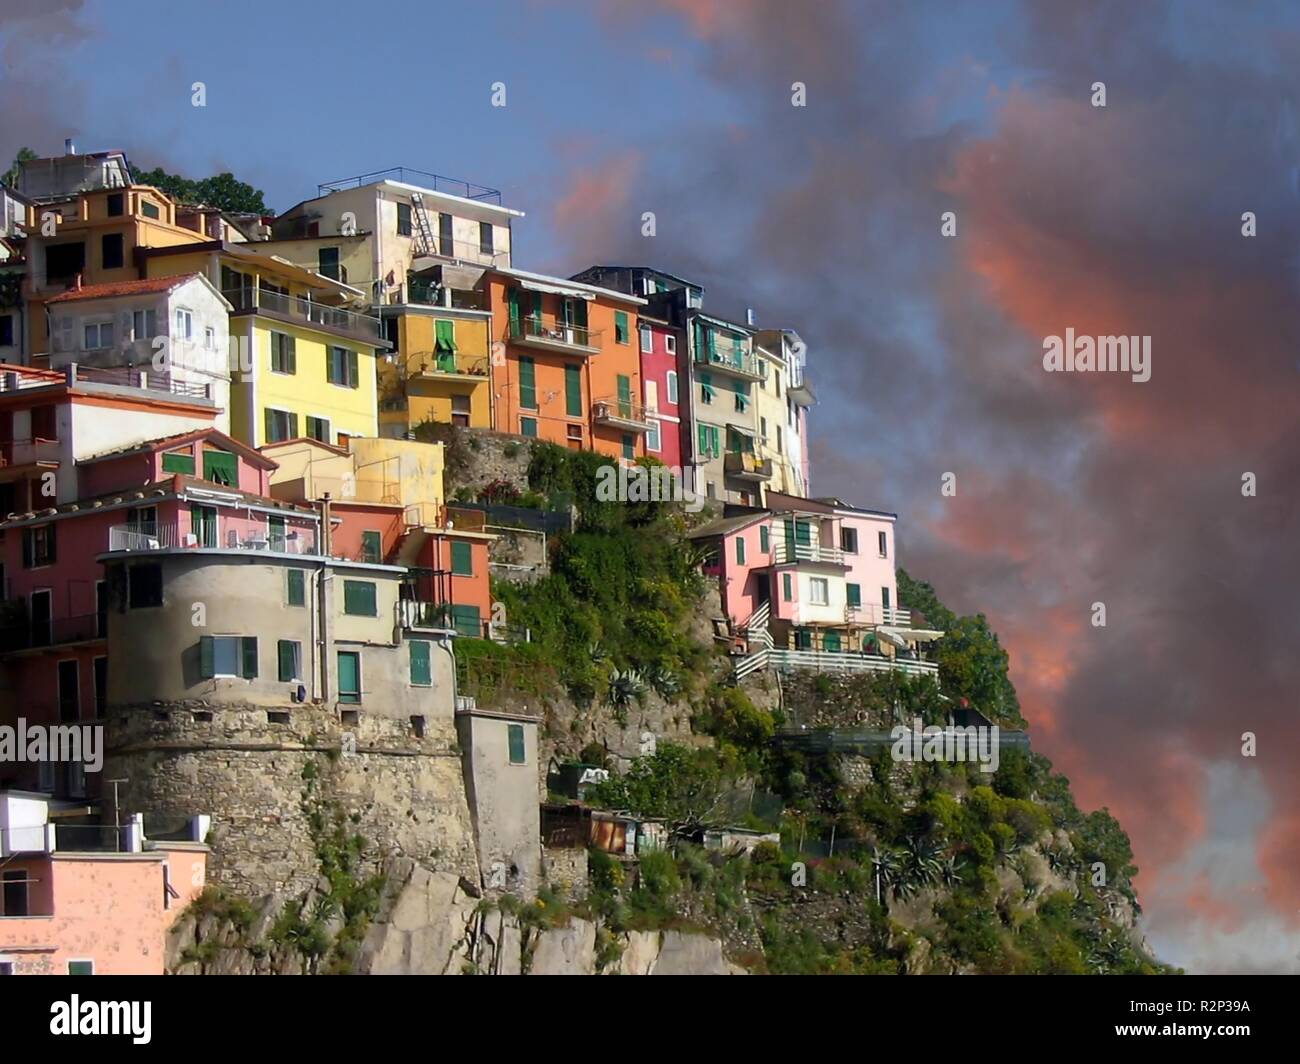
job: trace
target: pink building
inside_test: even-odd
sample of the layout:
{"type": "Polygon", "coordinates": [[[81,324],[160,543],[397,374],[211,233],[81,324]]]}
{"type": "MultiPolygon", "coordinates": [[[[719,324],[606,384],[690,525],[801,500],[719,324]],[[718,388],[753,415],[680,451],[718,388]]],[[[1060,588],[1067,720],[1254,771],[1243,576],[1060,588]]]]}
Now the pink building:
{"type": "Polygon", "coordinates": [[[835,499],[807,499],[769,491],[766,510],[728,506],[726,516],[693,532],[690,538],[713,548],[706,573],[718,578],[720,601],[735,652],[744,656],[737,669],[772,666],[867,670],[898,668],[915,673],[934,673],[937,667],[922,657],[922,647],[943,634],[927,628],[924,619],[897,602],[894,549],[895,514],[850,507],[835,499]]]}
{"type": "Polygon", "coordinates": [[[641,356],[641,371],[647,420],[651,427],[646,443],[647,454],[679,470],[682,466],[680,391],[678,360],[678,331],[665,322],[643,313],[639,317],[639,341],[641,356]]]}
{"type": "Polygon", "coordinates": [[[50,974],[163,975],[166,934],[172,923],[205,885],[208,847],[203,843],[208,817],[195,817],[178,833],[186,837],[159,842],[146,839],[142,818],[134,818],[119,831],[49,819],[53,805],[45,795],[11,791],[0,792],[0,975],[50,974]]]}

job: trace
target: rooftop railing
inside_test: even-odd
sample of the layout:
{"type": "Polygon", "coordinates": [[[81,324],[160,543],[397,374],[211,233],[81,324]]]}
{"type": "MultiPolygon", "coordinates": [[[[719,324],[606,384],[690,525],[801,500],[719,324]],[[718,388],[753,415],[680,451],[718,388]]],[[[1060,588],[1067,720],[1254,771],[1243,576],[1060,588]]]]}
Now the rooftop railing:
{"type": "Polygon", "coordinates": [[[478,201],[501,204],[501,194],[499,190],[462,180],[411,168],[396,167],[318,185],[319,195],[356,188],[386,180],[415,185],[424,189],[478,201]]]}
{"type": "Polygon", "coordinates": [[[299,297],[257,288],[240,288],[222,291],[223,296],[230,302],[235,313],[250,313],[262,310],[287,318],[369,340],[382,339],[382,324],[378,318],[339,307],[329,306],[299,297]]]}
{"type": "Polygon", "coordinates": [[[292,528],[282,533],[247,528],[243,526],[221,522],[217,527],[198,531],[182,529],[175,523],[148,525],[118,525],[110,527],[107,551],[112,552],[144,552],[183,549],[211,549],[266,552],[299,555],[313,555],[316,551],[316,535],[313,529],[292,528]]]}

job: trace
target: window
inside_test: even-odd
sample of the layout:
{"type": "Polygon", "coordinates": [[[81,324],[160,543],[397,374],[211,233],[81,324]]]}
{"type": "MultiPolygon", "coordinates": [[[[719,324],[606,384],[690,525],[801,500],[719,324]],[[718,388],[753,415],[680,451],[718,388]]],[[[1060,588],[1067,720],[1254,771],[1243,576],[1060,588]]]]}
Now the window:
{"type": "Polygon", "coordinates": [[[792,587],[792,578],[790,573],[782,573],[783,583],[783,598],[785,602],[790,602],[793,600],[792,587]]]}
{"type": "Polygon", "coordinates": [[[401,203],[396,204],[397,212],[397,235],[408,236],[412,235],[412,213],[410,204],[401,203]]]}
{"type": "Polygon", "coordinates": [[[770,531],[767,525],[762,525],[759,530],[760,546],[760,552],[767,555],[770,551],[770,531]]]}
{"type": "Polygon", "coordinates": [[[721,434],[718,427],[700,423],[697,427],[698,431],[699,457],[703,458],[718,457],[721,453],[721,434]]]}
{"type": "Polygon", "coordinates": [[[204,450],[203,455],[203,480],[225,486],[238,486],[238,461],[235,454],[219,450],[204,450]]]}
{"type": "Polygon", "coordinates": [[[103,269],[114,269],[121,268],[124,264],[124,238],[122,234],[106,234],[101,237],[101,264],[103,269]]]}
{"type": "Polygon", "coordinates": [[[676,355],[676,337],[671,334],[666,334],[664,338],[666,354],[676,355]]]}
{"type": "Polygon", "coordinates": [[[735,548],[736,562],[739,566],[745,564],[745,541],[742,536],[738,536],[735,541],[735,548]]]}
{"type": "Polygon", "coordinates": [[[340,273],[340,247],[322,247],[318,249],[318,270],[320,274],[337,281],[341,280],[340,273]]]}
{"type": "Polygon", "coordinates": [[[344,613],[350,615],[374,617],[378,615],[375,583],[368,581],[344,580],[344,613]]]}
{"type": "Polygon", "coordinates": [[[666,381],[667,401],[671,404],[679,403],[678,378],[676,371],[669,371],[666,376],[666,381]]]}
{"type": "Polygon", "coordinates": [[[492,224],[488,222],[479,222],[479,239],[480,253],[486,255],[492,255],[494,251],[494,236],[492,224]]]}
{"type": "Polygon", "coordinates": [[[537,409],[537,404],[535,380],[535,364],[533,358],[524,356],[519,359],[519,382],[520,394],[519,403],[522,408],[533,410],[537,409]]]}
{"type": "Polygon", "coordinates": [[[258,650],[256,637],[224,636],[200,636],[199,656],[200,660],[200,675],[201,679],[224,678],[256,679],[258,673],[258,650]]]}
{"type": "Polygon", "coordinates": [[[287,602],[289,606],[301,607],[306,605],[305,582],[305,570],[297,569],[287,569],[287,602]]]}
{"type": "Polygon", "coordinates": [[[856,554],[858,550],[857,530],[852,528],[842,527],[840,531],[840,549],[846,553],[856,554]]]}
{"type": "Polygon", "coordinates": [[[278,640],[277,647],[278,678],[279,682],[293,682],[301,679],[301,645],[298,641],[284,640],[278,640]]]}
{"type": "Polygon", "coordinates": [[[339,651],[337,656],[338,666],[338,702],[348,704],[357,704],[361,702],[360,652],[353,651],[339,651]]]}
{"type": "Polygon", "coordinates": [[[648,420],[649,429],[647,433],[646,442],[647,451],[658,452],[662,451],[661,431],[660,422],[656,420],[648,420]]]}
{"type": "Polygon", "coordinates": [[[507,724],[509,762],[513,765],[523,765],[526,761],[526,750],[524,730],[523,724],[507,724]]]}
{"type": "Polygon", "coordinates": [[[530,438],[537,438],[537,419],[530,417],[521,417],[520,422],[520,432],[522,436],[530,438]]]}
{"type": "Polygon", "coordinates": [[[453,575],[472,576],[473,572],[472,545],[468,542],[460,541],[453,541],[451,545],[451,559],[453,575]]]}
{"type": "Polygon", "coordinates": [[[134,609],[159,607],[163,604],[163,581],[161,565],[155,564],[132,565],[128,570],[128,608],[134,609]]]}
{"type": "Polygon", "coordinates": [[[812,632],[806,629],[796,629],[794,634],[795,636],[795,648],[798,650],[809,650],[813,649],[812,638],[812,632]]]}
{"type": "Polygon", "coordinates": [[[413,640],[408,643],[409,649],[409,683],[414,686],[432,686],[431,645],[428,641],[418,640],[413,640]]]}
{"type": "Polygon", "coordinates": [[[454,220],[452,215],[445,213],[439,213],[439,251],[445,257],[454,257],[454,235],[453,230],[454,220]]]}
{"type": "Polygon", "coordinates": [[[621,444],[621,452],[623,459],[631,461],[635,456],[635,437],[631,434],[626,433],[622,435],[621,444]]]}
{"type": "Polygon", "coordinates": [[[56,560],[56,540],[55,525],[49,524],[26,529],[23,533],[23,568],[36,568],[53,564],[56,560]]]}
{"type": "Polygon", "coordinates": [[[887,533],[881,530],[878,534],[878,551],[881,558],[887,557],[887,533]]]}
{"type": "Polygon", "coordinates": [[[2,889],[0,889],[0,915],[11,917],[29,915],[29,888],[26,870],[7,870],[0,874],[2,878],[2,889]]]}
{"type": "MultiPolygon", "coordinates": [[[[440,320],[435,320],[435,351],[440,354],[454,355],[457,350],[455,338],[455,322],[450,320],[440,320]]],[[[448,369],[454,372],[454,359],[448,369]]]]}
{"type": "Polygon", "coordinates": [[[67,971],[68,975],[81,976],[90,976],[94,975],[94,960],[69,960],[67,964],[67,971]]]}
{"type": "Polygon", "coordinates": [[[294,336],[278,332],[272,331],[270,335],[271,351],[271,368],[273,372],[288,374],[296,374],[296,345],[294,336]]]}
{"type": "Polygon", "coordinates": [[[68,659],[57,663],[57,681],[60,722],[66,723],[78,720],[80,716],[79,671],[77,659],[68,659]]]}
{"type": "Polygon", "coordinates": [[[357,388],[359,384],[358,355],[356,351],[332,345],[329,349],[327,365],[327,378],[330,383],[344,387],[357,388]]]}
{"type": "Polygon", "coordinates": [[[106,212],[109,217],[123,216],[125,209],[125,198],[124,193],[114,193],[106,197],[106,212]]]}
{"type": "Polygon", "coordinates": [[[712,404],[714,396],[714,389],[712,384],[711,375],[707,373],[700,373],[699,377],[701,394],[701,402],[707,405],[712,404]]]}
{"type": "Polygon", "coordinates": [[[212,326],[207,326],[204,332],[204,343],[205,349],[211,351],[216,349],[216,331],[212,326]]]}
{"type": "Polygon", "coordinates": [[[583,413],[581,378],[581,366],[574,364],[565,364],[565,373],[566,415],[572,417],[581,417],[583,413]]]}
{"type": "Polygon", "coordinates": [[[330,423],[327,419],[318,418],[310,415],[306,417],[306,433],[309,438],[326,443],[331,442],[330,423]]]}
{"type": "Polygon", "coordinates": [[[146,200],[141,200],[139,205],[140,213],[145,217],[155,220],[160,218],[160,210],[158,206],[151,202],[146,200]]]}
{"type": "Polygon", "coordinates": [[[174,313],[173,339],[188,341],[192,339],[193,333],[193,316],[191,311],[181,308],[177,308],[174,313]]]}
{"type": "Polygon", "coordinates": [[[283,516],[272,516],[267,517],[267,530],[268,548],[273,551],[284,552],[286,548],[286,522],[283,516]]]}
{"type": "Polygon", "coordinates": [[[4,961],[0,961],[0,976],[11,976],[15,974],[15,963],[11,961],[6,960],[4,961]]]}
{"type": "Polygon", "coordinates": [[[576,443],[580,448],[583,438],[583,433],[582,426],[571,424],[567,426],[567,440],[571,443],[576,443]]]}
{"type": "Polygon", "coordinates": [[[365,562],[376,563],[382,562],[383,555],[382,548],[382,532],[373,530],[362,531],[361,555],[360,560],[365,562]]]}
{"type": "Polygon", "coordinates": [[[643,324],[639,326],[640,342],[640,350],[644,353],[651,353],[653,349],[653,334],[651,328],[647,325],[643,324]]]}
{"type": "Polygon", "coordinates": [[[192,504],[190,508],[192,532],[196,538],[198,546],[211,549],[219,546],[218,539],[218,512],[215,507],[202,505],[192,504]]]}
{"type": "Polygon", "coordinates": [[[0,314],[0,346],[14,346],[14,316],[11,314],[0,314]]]}
{"type": "Polygon", "coordinates": [[[621,311],[615,311],[615,338],[617,343],[626,345],[629,341],[629,321],[627,312],[621,311]]]}
{"type": "Polygon", "coordinates": [[[810,579],[810,600],[813,605],[829,605],[829,587],[827,578],[814,577],[810,579]]]}
{"type": "Polygon", "coordinates": [[[734,407],[737,412],[746,412],[749,404],[748,387],[744,382],[736,381],[734,384],[734,407]]]}
{"type": "Polygon", "coordinates": [[[46,250],[46,283],[54,285],[70,282],[78,274],[83,273],[85,269],[86,250],[83,241],[49,246],[46,250]]]}
{"type": "Polygon", "coordinates": [[[469,427],[471,414],[471,400],[469,395],[452,395],[451,400],[451,407],[452,423],[462,427],[469,427]]]}
{"type": "Polygon", "coordinates": [[[779,424],[776,428],[777,449],[778,455],[783,454],[783,447],[782,428],[779,424]]]}
{"type": "Polygon", "coordinates": [[[84,349],[93,350],[110,348],[113,343],[113,322],[103,322],[84,325],[84,349]]]}
{"type": "Polygon", "coordinates": [[[861,606],[861,589],[859,584],[850,583],[846,585],[847,605],[851,607],[856,608],[861,606]]]}
{"type": "Polygon", "coordinates": [[[297,437],[297,415],[286,411],[267,408],[265,412],[265,434],[267,443],[275,443],[297,437]]]}

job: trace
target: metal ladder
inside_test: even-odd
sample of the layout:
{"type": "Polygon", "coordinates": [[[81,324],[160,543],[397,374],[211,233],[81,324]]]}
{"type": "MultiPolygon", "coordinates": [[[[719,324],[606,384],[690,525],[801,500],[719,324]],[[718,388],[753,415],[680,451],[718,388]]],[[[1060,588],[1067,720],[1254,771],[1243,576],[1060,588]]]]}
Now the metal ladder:
{"type": "Polygon", "coordinates": [[[417,250],[424,255],[438,254],[434,239],[427,210],[424,205],[422,193],[417,192],[411,193],[412,212],[417,235],[417,250]]]}

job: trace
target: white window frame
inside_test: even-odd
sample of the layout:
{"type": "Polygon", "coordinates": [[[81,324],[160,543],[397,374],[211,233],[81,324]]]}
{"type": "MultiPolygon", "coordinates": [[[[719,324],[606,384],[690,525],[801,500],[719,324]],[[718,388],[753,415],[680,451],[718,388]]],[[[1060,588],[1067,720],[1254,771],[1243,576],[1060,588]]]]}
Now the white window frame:
{"type": "Polygon", "coordinates": [[[675,355],[677,351],[676,344],[676,336],[670,333],[665,336],[665,350],[667,354],[675,355]]]}
{"type": "Polygon", "coordinates": [[[882,530],[878,532],[878,542],[879,558],[888,558],[888,544],[887,533],[882,530]]]}
{"type": "Polygon", "coordinates": [[[211,351],[216,350],[216,331],[214,327],[210,326],[206,326],[204,332],[204,346],[206,350],[211,351]]]}
{"type": "Polygon", "coordinates": [[[809,577],[809,587],[810,605],[819,606],[829,606],[830,602],[828,577],[809,577]],[[822,592],[822,598],[817,597],[819,588],[822,592]]]}
{"type": "Polygon", "coordinates": [[[679,404],[679,385],[678,374],[674,371],[668,371],[666,375],[666,402],[674,405],[679,404]]]}
{"type": "Polygon", "coordinates": [[[653,353],[653,331],[649,325],[645,324],[639,325],[640,343],[640,351],[643,353],[653,353]]]}

